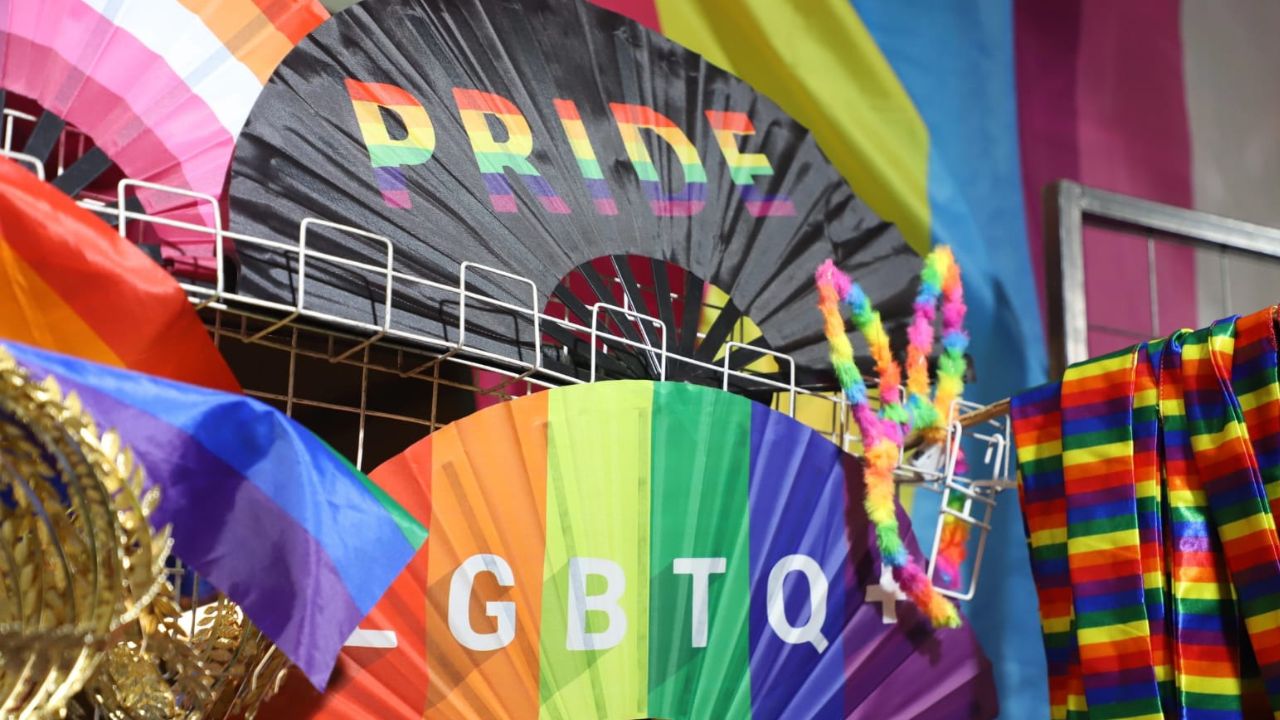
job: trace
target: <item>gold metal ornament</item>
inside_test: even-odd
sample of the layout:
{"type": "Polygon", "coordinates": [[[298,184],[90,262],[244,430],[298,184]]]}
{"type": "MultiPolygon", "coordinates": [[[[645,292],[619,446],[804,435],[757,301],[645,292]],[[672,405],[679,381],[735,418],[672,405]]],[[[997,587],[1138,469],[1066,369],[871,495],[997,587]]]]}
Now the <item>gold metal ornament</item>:
{"type": "Polygon", "coordinates": [[[163,571],[170,544],[168,532],[153,532],[147,517],[158,501],[158,493],[144,489],[144,474],[113,432],[100,433],[73,395],[64,397],[55,380],[35,383],[6,351],[0,352],[0,717],[30,718],[59,716],[95,670],[114,633],[137,617],[163,588],[163,571]]]}
{"type": "Polygon", "coordinates": [[[239,607],[224,597],[184,612],[168,594],[159,596],[149,613],[140,619],[135,638],[115,645],[89,682],[85,694],[103,718],[121,719],[254,717],[260,705],[279,690],[289,666],[283,656],[243,614],[239,607]]]}
{"type": "Polygon", "coordinates": [[[253,717],[263,702],[280,688],[289,663],[231,601],[221,597],[202,605],[178,597],[165,569],[172,544],[168,527],[155,531],[148,519],[160,501],[159,490],[146,487],[144,470],[114,432],[101,433],[74,394],[64,394],[52,377],[36,383],[9,353],[0,348],[0,718],[103,717],[117,719],[253,717]]]}

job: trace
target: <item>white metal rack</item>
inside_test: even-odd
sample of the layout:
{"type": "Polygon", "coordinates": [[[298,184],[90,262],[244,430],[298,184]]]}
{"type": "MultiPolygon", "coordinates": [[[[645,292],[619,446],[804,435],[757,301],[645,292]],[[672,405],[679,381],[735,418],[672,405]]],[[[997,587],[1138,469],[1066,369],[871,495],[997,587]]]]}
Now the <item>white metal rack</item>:
{"type": "MultiPolygon", "coordinates": [[[[437,412],[442,391],[457,390],[506,399],[539,388],[584,382],[542,365],[541,332],[551,324],[592,341],[590,381],[596,378],[596,353],[608,353],[610,347],[634,347],[651,355],[664,376],[669,358],[716,373],[727,390],[731,378],[746,379],[775,393],[775,408],[795,417],[798,400],[830,406],[829,438],[847,451],[856,452],[860,447],[845,400],[838,394],[822,394],[796,385],[794,360],[785,354],[729,341],[721,362],[710,363],[677,354],[666,345],[664,323],[633,308],[595,303],[589,328],[545,313],[538,308],[539,290],[531,280],[502,269],[466,262],[460,265],[455,286],[398,271],[391,240],[363,229],[320,218],[300,219],[296,241],[260,238],[224,230],[214,196],[127,178],[119,183],[117,207],[86,199],[79,204],[101,215],[116,217],[119,235],[127,238],[131,223],[161,225],[212,236],[216,274],[211,283],[180,282],[224,352],[229,343],[272,351],[287,358],[287,373],[279,387],[246,387],[246,392],[281,406],[289,415],[314,409],[356,416],[357,426],[354,448],[344,448],[361,470],[366,466],[370,422],[387,421],[411,426],[419,436],[442,426],[437,412]],[[307,308],[308,269],[322,262],[372,274],[383,282],[381,322],[373,323],[307,308]],[[223,261],[223,240],[267,249],[296,260],[296,300],[289,304],[228,290],[223,261]],[[467,310],[478,305],[498,308],[528,320],[535,330],[533,361],[468,344],[467,310]],[[452,297],[459,309],[454,339],[410,330],[400,324],[394,298],[417,289],[452,297]],[[212,227],[127,209],[126,198],[131,189],[178,196],[190,202],[212,206],[212,227]],[[349,382],[359,383],[358,400],[308,398],[301,388],[298,371],[299,362],[320,362],[352,372],[349,382]],[[353,235],[386,249],[383,261],[374,265],[309,248],[308,233],[317,227],[353,235]],[[415,411],[377,409],[370,402],[370,385],[374,377],[391,377],[408,387],[397,395],[423,398],[415,411]],[[467,281],[478,272],[530,287],[530,305],[524,306],[476,292],[467,281]],[[768,355],[788,371],[786,382],[731,368],[729,357],[735,349],[768,355]],[[661,329],[655,346],[646,331],[638,340],[609,333],[596,322],[602,311],[661,329]],[[445,371],[449,368],[480,369],[507,379],[488,388],[445,371]]],[[[900,463],[899,480],[942,494],[940,511],[972,526],[968,581],[960,588],[940,587],[941,592],[963,601],[974,598],[994,509],[1000,491],[1010,487],[1010,426],[1007,414],[987,418],[972,428],[965,418],[981,406],[959,401],[951,409],[947,440],[926,463],[919,454],[900,463]],[[971,461],[967,475],[956,473],[956,459],[963,444],[971,461]],[[954,493],[965,498],[957,510],[948,506],[954,493]]],[[[941,521],[929,554],[929,574],[934,573],[941,521]]],[[[0,154],[15,156],[6,146],[0,154]]]]}
{"type": "MultiPolygon", "coordinates": [[[[21,128],[28,130],[35,127],[38,117],[12,108],[0,108],[0,148],[5,156],[16,160],[33,169],[43,179],[45,172],[44,164],[37,158],[13,150],[16,129],[21,128]]],[[[65,171],[68,158],[82,156],[88,145],[88,137],[73,127],[64,127],[60,133],[55,147],[54,172],[55,177],[65,171]]]]}

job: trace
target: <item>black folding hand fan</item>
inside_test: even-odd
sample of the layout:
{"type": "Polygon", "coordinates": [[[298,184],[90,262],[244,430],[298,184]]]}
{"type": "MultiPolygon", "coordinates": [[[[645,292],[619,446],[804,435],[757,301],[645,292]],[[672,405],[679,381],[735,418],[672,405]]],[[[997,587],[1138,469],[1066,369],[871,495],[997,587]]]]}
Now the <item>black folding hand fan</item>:
{"type": "MultiPolygon", "coordinates": [[[[809,275],[821,260],[831,256],[869,291],[893,331],[903,332],[921,259],[896,230],[867,208],[820,152],[809,132],[740,80],[626,18],[575,0],[367,0],[337,14],[297,46],[266,85],[237,144],[230,187],[233,229],[255,236],[294,238],[302,218],[317,217],[357,227],[391,241],[395,271],[455,286],[464,261],[517,274],[535,283],[537,302],[586,327],[598,302],[651,315],[658,324],[599,308],[601,328],[655,346],[711,363],[748,318],[762,333],[748,344],[792,355],[802,384],[823,385],[830,378],[809,275]],[[708,317],[702,295],[711,285],[729,300],[708,317]]],[[[379,273],[307,258],[305,307],[365,322],[381,322],[386,312],[386,279],[379,273]]],[[[392,303],[394,327],[455,338],[459,311],[456,297],[398,278],[392,303]]],[[[535,347],[532,324],[494,306],[468,302],[466,343],[531,362],[535,347]]],[[[243,244],[240,291],[292,303],[298,291],[297,255],[243,244]]],[[[591,349],[583,334],[542,323],[544,366],[583,375],[591,349]]],[[[323,229],[308,235],[307,249],[386,266],[386,245],[355,234],[323,229]]],[[[656,377],[661,358],[650,350],[612,347],[597,359],[604,377],[656,377]]],[[[529,308],[531,286],[472,266],[467,289],[529,308]]],[[[667,379],[710,378],[708,369],[670,358],[667,379]]],[[[759,353],[737,351],[729,358],[736,369],[761,358],[759,353]]]]}

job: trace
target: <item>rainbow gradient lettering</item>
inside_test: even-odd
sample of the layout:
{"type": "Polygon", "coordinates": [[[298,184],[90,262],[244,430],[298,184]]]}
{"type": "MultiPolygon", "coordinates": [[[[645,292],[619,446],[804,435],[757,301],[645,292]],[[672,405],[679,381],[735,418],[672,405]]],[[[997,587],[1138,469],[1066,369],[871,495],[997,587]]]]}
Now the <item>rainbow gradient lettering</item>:
{"type": "Polygon", "coordinates": [[[593,200],[596,209],[599,214],[609,216],[618,215],[618,208],[604,176],[576,104],[572,100],[557,99],[553,100],[556,112],[560,119],[584,180],[585,185],[593,200]]]}
{"type": "Polygon", "coordinates": [[[570,208],[555,192],[549,183],[541,176],[528,159],[533,147],[533,140],[529,125],[522,113],[507,99],[491,93],[455,87],[453,91],[464,128],[468,136],[494,210],[500,213],[517,213],[515,195],[505,175],[505,168],[511,168],[519,175],[531,193],[537,197],[546,211],[556,214],[570,214],[570,208]],[[486,119],[485,115],[492,115],[502,123],[508,134],[507,140],[500,142],[495,139],[486,119]]]}
{"type": "Polygon", "coordinates": [[[609,103],[625,148],[655,215],[662,216],[694,216],[705,206],[706,189],[706,174],[696,149],[685,134],[674,122],[647,106],[617,103],[609,103]],[[664,194],[659,175],[641,135],[641,128],[652,130],[673,149],[683,168],[685,186],[680,192],[670,195],[664,194]]]}
{"type": "Polygon", "coordinates": [[[393,208],[406,209],[411,207],[411,200],[402,166],[426,163],[431,158],[435,147],[435,133],[428,114],[419,102],[403,89],[390,84],[361,82],[347,78],[345,83],[364,142],[369,153],[375,180],[387,205],[393,208]],[[402,139],[392,139],[379,108],[393,112],[404,124],[408,134],[402,139]]]}
{"type": "Polygon", "coordinates": [[[756,176],[771,177],[774,173],[768,158],[762,153],[742,153],[737,144],[736,135],[755,135],[754,125],[745,113],[708,110],[706,115],[716,140],[728,164],[732,181],[737,185],[748,212],[754,217],[779,216],[791,216],[796,214],[794,203],[785,195],[768,196],[756,187],[756,176]]]}

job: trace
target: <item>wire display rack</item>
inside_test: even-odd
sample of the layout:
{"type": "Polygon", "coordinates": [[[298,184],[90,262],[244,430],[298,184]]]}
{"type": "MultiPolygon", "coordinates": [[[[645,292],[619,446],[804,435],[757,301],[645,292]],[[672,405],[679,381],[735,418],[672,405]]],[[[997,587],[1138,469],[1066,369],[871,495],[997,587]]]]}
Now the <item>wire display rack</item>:
{"type": "MultiPolygon", "coordinates": [[[[666,345],[663,321],[631,307],[594,303],[589,327],[547,314],[538,308],[539,289],[533,281],[507,270],[463,262],[452,285],[398,270],[392,241],[384,236],[324,218],[300,218],[296,239],[259,238],[224,229],[218,200],[210,195],[127,178],[118,183],[115,207],[96,199],[80,199],[78,204],[104,217],[114,217],[121,238],[148,223],[210,236],[216,276],[208,282],[179,281],[248,394],[275,405],[316,432],[362,470],[368,470],[474,407],[475,397],[502,401],[542,389],[596,380],[597,355],[627,347],[650,355],[663,380],[669,362],[676,361],[708,370],[727,391],[733,381],[747,381],[774,394],[774,408],[795,418],[799,403],[806,403],[806,419],[827,418],[818,429],[849,453],[861,450],[849,409],[840,393],[826,394],[796,385],[795,362],[787,354],[730,341],[718,363],[710,363],[679,354],[666,345]],[[366,273],[378,279],[382,293],[376,323],[312,309],[307,303],[308,270],[326,264],[366,273]],[[224,252],[227,241],[277,252],[296,267],[294,302],[284,303],[229,289],[224,252]],[[532,326],[533,358],[516,352],[506,354],[469,343],[469,318],[479,307],[502,310],[532,326]],[[449,298],[458,308],[456,326],[433,335],[408,329],[394,300],[416,292],[449,298]],[[543,363],[542,336],[550,324],[588,340],[592,354],[587,378],[561,373],[543,363]],[[212,225],[194,224],[131,209],[126,198],[140,190],[177,196],[190,204],[211,206],[212,225]],[[316,250],[308,242],[319,228],[383,250],[382,262],[367,263],[316,250]],[[529,305],[515,304],[474,290],[474,278],[479,276],[528,288],[529,305]],[[730,363],[734,351],[770,356],[782,372],[765,378],[730,363]],[[611,332],[599,319],[607,315],[661,331],[622,335],[611,332]],[[503,379],[498,383],[480,382],[475,371],[503,379]]],[[[946,443],[901,458],[898,481],[942,494],[940,512],[971,526],[967,580],[960,588],[939,586],[940,592],[963,601],[975,597],[992,516],[1001,491],[1010,488],[1010,424],[1006,412],[970,426],[965,416],[983,408],[961,401],[951,408],[946,443]],[[967,474],[957,473],[956,462],[962,447],[970,462],[967,474]],[[949,503],[957,493],[964,501],[949,503]]],[[[928,569],[933,579],[942,522],[929,549],[928,569]]],[[[43,166],[4,147],[0,152],[44,174],[43,166]]]]}

